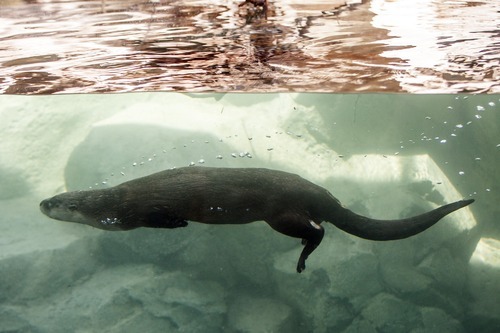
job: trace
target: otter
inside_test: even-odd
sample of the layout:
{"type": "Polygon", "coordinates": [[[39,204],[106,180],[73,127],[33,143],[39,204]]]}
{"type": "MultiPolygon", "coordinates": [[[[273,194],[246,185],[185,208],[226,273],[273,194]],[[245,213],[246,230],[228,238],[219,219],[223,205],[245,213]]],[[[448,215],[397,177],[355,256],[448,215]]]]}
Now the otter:
{"type": "Polygon", "coordinates": [[[329,191],[297,175],[281,171],[259,168],[219,168],[191,166],[167,170],[129,181],[111,188],[66,192],[42,201],[40,205],[41,211],[50,218],[85,224],[104,230],[128,230],[141,227],[158,228],[171,228],[186,227],[189,221],[211,224],[244,224],[256,221],[265,221],[275,230],[288,236],[302,239],[303,249],[300,255],[296,268],[299,273],[305,269],[305,261],[321,242],[324,235],[322,221],[328,221],[347,233],[369,240],[386,241],[406,238],[426,230],[448,214],[472,203],[473,199],[463,200],[448,204],[414,217],[392,220],[378,220],[359,215],[344,207],[329,191]]]}

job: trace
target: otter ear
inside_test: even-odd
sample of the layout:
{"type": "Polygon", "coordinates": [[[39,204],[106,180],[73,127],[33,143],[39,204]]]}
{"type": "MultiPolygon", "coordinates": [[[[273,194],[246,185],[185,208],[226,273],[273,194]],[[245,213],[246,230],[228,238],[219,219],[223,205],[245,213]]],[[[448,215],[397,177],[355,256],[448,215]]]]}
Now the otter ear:
{"type": "Polygon", "coordinates": [[[185,227],[189,224],[186,220],[175,217],[170,216],[160,211],[155,211],[148,214],[145,223],[144,227],[155,228],[172,228],[185,227]]]}

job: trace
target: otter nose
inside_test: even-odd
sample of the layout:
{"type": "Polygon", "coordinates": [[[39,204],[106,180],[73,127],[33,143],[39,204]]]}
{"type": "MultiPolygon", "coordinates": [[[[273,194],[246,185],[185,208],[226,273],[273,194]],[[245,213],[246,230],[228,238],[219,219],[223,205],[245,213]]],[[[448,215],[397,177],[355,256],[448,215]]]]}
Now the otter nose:
{"type": "Polygon", "coordinates": [[[45,214],[47,214],[50,209],[52,208],[52,204],[49,199],[45,199],[40,202],[40,210],[45,214]]]}

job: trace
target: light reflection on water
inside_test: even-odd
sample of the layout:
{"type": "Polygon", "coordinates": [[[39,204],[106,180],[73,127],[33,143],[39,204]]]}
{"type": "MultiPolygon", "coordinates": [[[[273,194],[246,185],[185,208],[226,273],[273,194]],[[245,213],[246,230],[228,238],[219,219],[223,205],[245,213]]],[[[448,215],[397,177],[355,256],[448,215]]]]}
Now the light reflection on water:
{"type": "Polygon", "coordinates": [[[0,93],[59,93],[149,91],[316,91],[339,92],[355,91],[460,92],[500,92],[498,12],[500,5],[497,0],[471,1],[445,1],[429,0],[414,2],[377,0],[345,3],[339,0],[270,0],[267,14],[250,5],[238,6],[239,1],[223,0],[113,1],[30,1],[0,0],[0,93]]]}

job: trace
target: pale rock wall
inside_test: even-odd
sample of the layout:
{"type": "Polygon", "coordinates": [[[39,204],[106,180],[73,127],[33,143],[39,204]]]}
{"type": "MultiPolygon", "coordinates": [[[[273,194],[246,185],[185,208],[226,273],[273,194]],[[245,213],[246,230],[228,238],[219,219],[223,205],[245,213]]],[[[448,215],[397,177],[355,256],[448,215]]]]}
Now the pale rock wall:
{"type": "Polygon", "coordinates": [[[294,101],[294,95],[233,95],[199,98],[178,94],[138,94],[92,99],[77,96],[69,111],[67,96],[50,99],[18,98],[2,111],[2,135],[11,136],[0,143],[0,151],[8,160],[2,159],[2,177],[8,180],[2,189],[0,248],[0,331],[69,332],[138,332],[294,332],[466,332],[465,317],[490,326],[498,325],[498,303],[492,295],[498,294],[496,257],[499,248],[494,240],[480,240],[470,262],[464,247],[474,243],[475,219],[468,207],[454,213],[426,232],[407,240],[383,243],[360,240],[328,225],[323,243],[308,259],[306,272],[299,274],[294,271],[300,250],[300,241],[278,234],[261,222],[248,225],[209,226],[193,223],[179,230],[135,230],[127,232],[106,232],[85,226],[50,220],[37,211],[39,200],[69,188],[105,187],[159,170],[191,163],[210,166],[261,166],[294,172],[327,188],[347,206],[360,213],[379,218],[395,218],[419,213],[462,197],[429,155],[385,156],[378,154],[357,154],[342,156],[318,140],[317,133],[329,128],[311,105],[294,101]]]}

